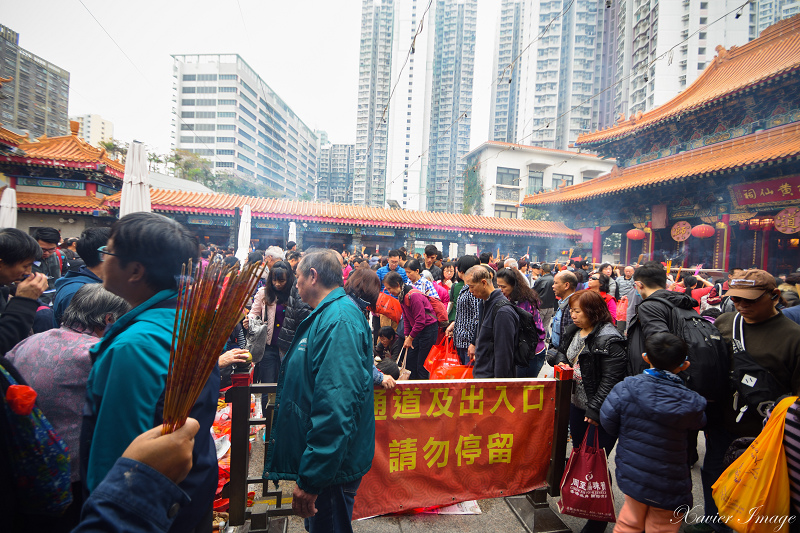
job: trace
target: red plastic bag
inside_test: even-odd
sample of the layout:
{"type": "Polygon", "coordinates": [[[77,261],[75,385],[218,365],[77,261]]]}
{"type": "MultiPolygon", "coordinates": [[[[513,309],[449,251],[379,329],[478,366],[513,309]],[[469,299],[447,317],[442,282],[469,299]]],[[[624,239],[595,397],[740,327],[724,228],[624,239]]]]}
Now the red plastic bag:
{"type": "Polygon", "coordinates": [[[428,372],[432,372],[442,364],[456,365],[460,365],[461,362],[453,345],[452,338],[446,337],[432,347],[424,363],[424,367],[428,372]]]}
{"type": "Polygon", "coordinates": [[[433,346],[423,366],[429,371],[430,379],[472,379],[472,366],[461,365],[461,361],[453,345],[452,338],[445,337],[439,344],[433,346]]]}
{"type": "Polygon", "coordinates": [[[594,429],[594,447],[588,446],[587,441],[589,430],[587,428],[582,445],[573,449],[560,484],[561,498],[558,503],[558,508],[560,513],[587,519],[609,522],[616,522],[613,499],[605,450],[599,447],[598,431],[594,429]]]}
{"type": "Polygon", "coordinates": [[[382,292],[378,296],[375,312],[377,314],[385,316],[396,323],[400,321],[402,313],[402,308],[400,302],[395,298],[382,292]]]}

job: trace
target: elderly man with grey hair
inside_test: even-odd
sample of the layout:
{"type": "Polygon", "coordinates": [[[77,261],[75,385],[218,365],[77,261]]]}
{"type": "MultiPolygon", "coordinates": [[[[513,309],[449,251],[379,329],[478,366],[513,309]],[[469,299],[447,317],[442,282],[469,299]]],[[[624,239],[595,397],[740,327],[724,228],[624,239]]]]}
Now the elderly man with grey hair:
{"type": "Polygon", "coordinates": [[[102,284],[84,284],[73,296],[62,317],[62,326],[26,338],[7,353],[6,358],[11,361],[26,381],[37,393],[37,404],[71,451],[71,480],[73,484],[73,502],[64,515],[55,519],[59,525],[66,525],[70,529],[78,524],[82,501],[82,484],[79,465],[79,439],[82,420],[82,407],[85,401],[87,380],[92,366],[89,350],[103,335],[107,325],[112,324],[121,316],[130,310],[130,306],[126,301],[104,289],[102,284]]]}
{"type": "Polygon", "coordinates": [[[332,250],[312,249],[301,259],[297,269],[297,288],[301,298],[314,310],[298,327],[280,370],[269,450],[265,462],[264,477],[271,480],[288,479],[298,482],[293,494],[292,508],[299,516],[306,518],[306,531],[352,531],[351,522],[355,495],[362,478],[370,469],[375,447],[371,332],[360,303],[348,296],[342,286],[341,255],[332,250]]]}

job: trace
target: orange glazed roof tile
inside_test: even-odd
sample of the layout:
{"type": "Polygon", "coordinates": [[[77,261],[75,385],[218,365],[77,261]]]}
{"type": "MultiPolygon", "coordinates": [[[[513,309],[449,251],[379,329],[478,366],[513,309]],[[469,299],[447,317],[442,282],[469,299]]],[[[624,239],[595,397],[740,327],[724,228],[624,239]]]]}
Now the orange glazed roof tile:
{"type": "Polygon", "coordinates": [[[47,194],[23,192],[17,192],[17,209],[37,211],[51,211],[67,213],[84,214],[101,209],[102,199],[91,196],[76,196],[52,194],[47,194]]]}
{"type": "Polygon", "coordinates": [[[676,97],[662,105],[645,113],[632,116],[615,126],[602,130],[580,135],[574,145],[587,147],[627,136],[704,106],[721,99],[734,96],[738,93],[786,74],[800,69],[800,14],[777,23],[764,30],[758,38],[740,47],[732,47],[728,51],[721,46],[717,47],[718,54],[712,62],[693,83],[676,97]]]}
{"type": "MultiPolygon", "coordinates": [[[[16,133],[3,127],[1,122],[0,124],[0,143],[13,147],[16,147],[20,144],[28,141],[28,134],[22,135],[16,133]]],[[[0,81],[2,81],[1,77],[0,81]]]]}
{"type": "MultiPolygon", "coordinates": [[[[16,146],[25,152],[25,156],[5,156],[6,160],[22,163],[55,166],[62,165],[75,168],[94,169],[98,164],[106,165],[106,173],[121,179],[124,177],[124,163],[108,158],[105,150],[91,145],[77,136],[77,128],[73,128],[72,134],[49,138],[44,135],[33,141],[25,139],[16,146]]],[[[0,132],[5,131],[0,127],[0,132]]]]}
{"type": "MultiPolygon", "coordinates": [[[[472,215],[439,213],[378,208],[338,204],[319,203],[286,199],[248,197],[236,195],[185,192],[151,188],[151,201],[153,212],[179,212],[191,214],[233,216],[235,208],[250,205],[253,217],[367,226],[450,231],[459,231],[511,235],[527,235],[539,237],[579,239],[582,235],[559,222],[497,218],[472,215]]],[[[121,192],[105,198],[104,205],[113,208],[119,208],[121,192]]]]}
{"type": "Polygon", "coordinates": [[[583,183],[544,193],[526,196],[521,205],[526,206],[535,206],[576,202],[621,193],[625,191],[650,187],[688,178],[794,157],[800,156],[800,121],[711,145],[623,169],[616,167],[607,175],[583,183]]]}

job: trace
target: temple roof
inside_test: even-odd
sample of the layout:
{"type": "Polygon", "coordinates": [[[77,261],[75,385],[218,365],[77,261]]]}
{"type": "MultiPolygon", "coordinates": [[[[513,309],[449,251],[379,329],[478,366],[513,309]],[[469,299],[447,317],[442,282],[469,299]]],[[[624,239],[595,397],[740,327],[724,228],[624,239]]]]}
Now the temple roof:
{"type": "Polygon", "coordinates": [[[92,196],[79,196],[22,192],[17,192],[17,205],[18,209],[35,211],[80,214],[90,214],[94,211],[101,210],[102,199],[92,196]]]}
{"type": "Polygon", "coordinates": [[[607,129],[580,135],[574,145],[593,149],[599,144],[630,136],[668,121],[677,119],[686,114],[722,100],[735,97],[741,93],[796,71],[800,68],[800,15],[796,15],[766,28],[758,38],[740,47],[734,46],[729,50],[717,45],[718,55],[694,82],[673,99],[660,106],[645,113],[640,112],[607,129]]]}
{"type": "Polygon", "coordinates": [[[608,196],[632,190],[646,188],[710,174],[771,162],[775,162],[800,155],[800,122],[795,122],[733,139],[623,169],[616,167],[608,174],[586,182],[552,191],[526,196],[521,206],[539,206],[583,201],[594,198],[608,196]]]}
{"type": "MultiPolygon", "coordinates": [[[[23,139],[15,146],[24,152],[24,155],[5,156],[0,159],[17,163],[58,167],[59,166],[81,169],[96,170],[99,165],[105,165],[105,173],[120,179],[124,177],[124,163],[109,158],[105,150],[91,145],[77,136],[78,128],[77,122],[71,121],[72,134],[49,138],[44,135],[35,140],[23,139]]],[[[13,132],[0,127],[0,138],[13,132]]]]}
{"type": "MultiPolygon", "coordinates": [[[[2,127],[2,123],[0,123],[0,143],[10,147],[18,147],[22,143],[28,141],[28,134],[22,135],[16,133],[6,128],[2,127]]],[[[1,77],[0,81],[2,81],[1,77]]]]}
{"type": "MultiPolygon", "coordinates": [[[[401,210],[339,204],[319,203],[287,199],[261,198],[222,194],[185,192],[151,188],[151,204],[154,212],[171,213],[179,212],[188,214],[234,216],[234,208],[250,205],[253,218],[262,218],[317,222],[333,224],[410,229],[457,231],[506,235],[528,235],[532,237],[578,239],[582,235],[559,222],[499,218],[471,215],[401,210]]],[[[104,205],[111,208],[119,208],[121,193],[104,198],[104,205]]]]}

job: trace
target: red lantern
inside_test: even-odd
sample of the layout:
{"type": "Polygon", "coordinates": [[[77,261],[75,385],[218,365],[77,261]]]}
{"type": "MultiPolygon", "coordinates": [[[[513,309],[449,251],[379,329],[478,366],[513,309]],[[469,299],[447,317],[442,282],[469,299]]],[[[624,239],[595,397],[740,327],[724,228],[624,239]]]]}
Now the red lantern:
{"type": "Polygon", "coordinates": [[[706,224],[702,224],[693,227],[691,231],[691,235],[697,238],[703,239],[713,237],[715,234],[715,230],[713,226],[706,224]]]}
{"type": "Polygon", "coordinates": [[[626,234],[627,238],[630,240],[638,241],[639,240],[643,240],[645,237],[645,233],[643,230],[639,229],[630,229],[626,234]]]}

